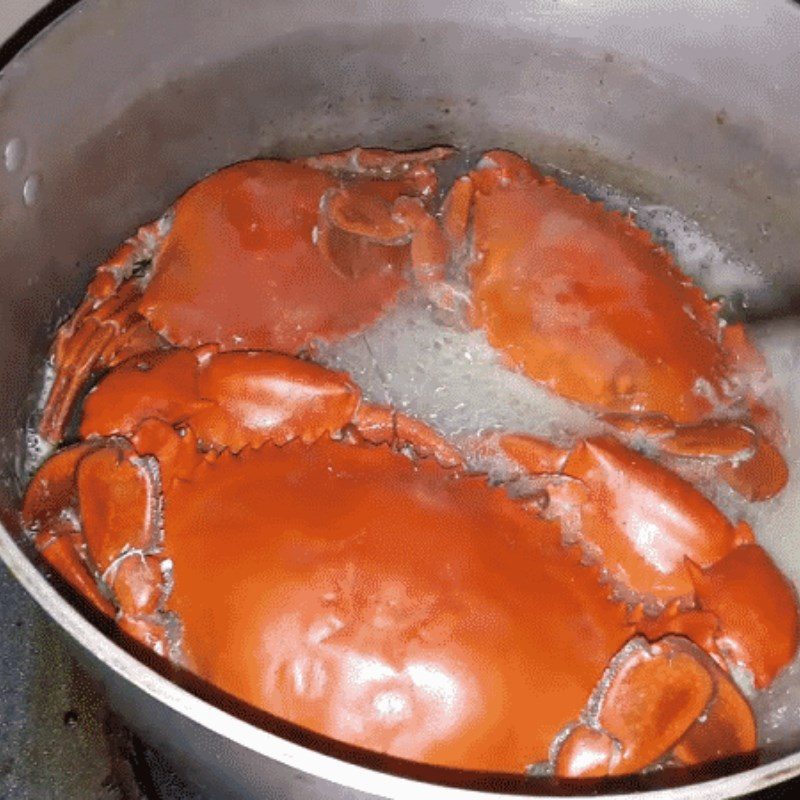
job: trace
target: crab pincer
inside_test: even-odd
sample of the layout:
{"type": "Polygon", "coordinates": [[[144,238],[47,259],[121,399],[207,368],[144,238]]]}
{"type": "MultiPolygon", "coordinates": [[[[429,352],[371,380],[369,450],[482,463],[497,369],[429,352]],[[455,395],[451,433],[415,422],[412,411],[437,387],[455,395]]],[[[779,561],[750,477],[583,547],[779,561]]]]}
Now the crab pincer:
{"type": "Polygon", "coordinates": [[[499,436],[499,448],[528,473],[548,476],[548,512],[565,520],[571,535],[590,557],[598,562],[617,586],[658,607],[672,607],[673,613],[661,624],[644,621],[639,625],[648,635],[689,632],[695,640],[750,671],[759,689],[768,686],[797,653],[799,624],[795,589],[756,540],[746,522],[732,523],[704,495],[673,472],[609,437],[593,437],[565,450],[522,433],[499,436]],[[691,611],[674,613],[681,603],[691,611]]]}

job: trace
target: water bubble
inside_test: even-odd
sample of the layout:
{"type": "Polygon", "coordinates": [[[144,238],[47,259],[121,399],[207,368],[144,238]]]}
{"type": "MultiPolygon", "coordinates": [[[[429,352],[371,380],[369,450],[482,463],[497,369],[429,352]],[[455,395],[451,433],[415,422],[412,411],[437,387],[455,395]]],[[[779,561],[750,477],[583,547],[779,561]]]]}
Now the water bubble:
{"type": "Polygon", "coordinates": [[[36,173],[32,173],[26,180],[23,186],[23,199],[26,206],[31,207],[37,202],[41,185],[41,176],[36,173]]]}
{"type": "Polygon", "coordinates": [[[8,141],[4,150],[4,162],[6,170],[10,173],[16,172],[21,168],[25,154],[25,149],[23,141],[20,138],[16,137],[8,141]]]}

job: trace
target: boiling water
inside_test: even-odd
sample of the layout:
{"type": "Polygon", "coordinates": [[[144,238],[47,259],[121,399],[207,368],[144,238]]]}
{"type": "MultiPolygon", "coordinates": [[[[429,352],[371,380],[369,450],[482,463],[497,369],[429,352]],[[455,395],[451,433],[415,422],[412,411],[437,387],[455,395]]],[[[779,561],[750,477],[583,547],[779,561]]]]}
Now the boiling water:
{"type": "MultiPolygon", "coordinates": [[[[600,432],[603,426],[586,410],[547,391],[520,374],[507,369],[481,330],[470,330],[441,321],[430,306],[410,291],[381,319],[365,331],[334,344],[320,344],[314,358],[327,366],[349,372],[369,400],[390,405],[422,420],[455,442],[495,430],[525,431],[567,446],[579,438],[600,432]]],[[[745,519],[752,524],[760,541],[794,583],[800,587],[800,551],[796,543],[800,513],[800,381],[794,381],[800,369],[800,321],[761,326],[751,331],[770,364],[787,433],[784,453],[793,467],[789,484],[779,497],[767,503],[747,504],[731,491],[710,482],[700,485],[732,520],[745,519]]],[[[756,267],[733,256],[702,231],[697,223],[667,207],[642,205],[610,188],[561,172],[559,176],[569,187],[602,201],[610,208],[633,212],[642,226],[673,251],[680,266],[704,288],[709,296],[724,297],[733,313],[746,308],[748,296],[767,300],[775,292],[756,267]]],[[[761,743],[766,746],[800,741],[800,658],[767,691],[753,694],[746,676],[740,676],[743,689],[750,695],[759,720],[761,743]]],[[[28,475],[49,453],[31,428],[25,465],[28,475]]],[[[500,481],[509,476],[510,463],[499,456],[474,463],[500,481]]],[[[444,183],[468,166],[469,158],[448,163],[444,183]]],[[[47,389],[53,375],[44,375],[47,389]]]]}
{"type": "MultiPolygon", "coordinates": [[[[435,310],[409,295],[368,330],[332,345],[322,345],[314,357],[328,366],[349,372],[370,400],[391,405],[422,420],[455,442],[493,430],[524,431],[567,445],[577,438],[597,433],[603,427],[584,409],[545,390],[522,375],[506,368],[482,331],[461,329],[437,320],[435,310]]],[[[778,497],[767,503],[748,503],[710,475],[700,486],[733,521],[744,519],[752,524],[759,540],[794,583],[800,587],[800,549],[798,545],[800,510],[800,382],[793,378],[800,373],[800,320],[794,323],[749,328],[772,369],[777,400],[788,433],[784,453],[793,468],[790,483],[778,497]]],[[[636,201],[579,177],[559,175],[567,185],[605,203],[607,207],[634,213],[639,223],[672,251],[679,265],[713,297],[725,298],[728,312],[735,313],[746,308],[748,296],[766,300],[775,291],[754,265],[737,258],[707,235],[696,222],[665,206],[637,205],[636,201]]],[[[757,711],[762,746],[783,745],[800,738],[800,657],[765,692],[755,693],[748,675],[736,676],[757,711]]],[[[500,480],[508,475],[508,463],[501,458],[476,464],[500,480]]]]}

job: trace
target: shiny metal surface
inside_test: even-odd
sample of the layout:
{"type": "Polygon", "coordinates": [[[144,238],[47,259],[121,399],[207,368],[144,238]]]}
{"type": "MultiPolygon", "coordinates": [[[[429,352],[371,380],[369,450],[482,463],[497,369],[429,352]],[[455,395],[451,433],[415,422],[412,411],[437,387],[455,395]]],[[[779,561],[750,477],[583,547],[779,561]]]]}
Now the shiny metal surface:
{"type": "MultiPolygon", "coordinates": [[[[10,62],[0,75],[0,516],[0,558],[67,636],[78,656],[103,683],[113,704],[147,739],[162,747],[215,796],[339,798],[423,796],[453,800],[492,791],[547,793],[553,788],[519,779],[471,780],[471,791],[452,787],[461,777],[399,764],[403,777],[378,770],[381,760],[324,743],[226,702],[209,703],[214,694],[137,657],[86,618],[36,567],[20,540],[15,510],[24,473],[24,426],[34,406],[38,370],[56,321],[76,302],[95,262],[138,224],[155,216],[190,184],[215,167],[258,154],[290,155],[361,144],[407,147],[446,142],[472,147],[506,146],[562,168],[580,171],[695,217],[716,237],[764,268],[781,292],[779,304],[757,295],[744,298],[751,316],[793,313],[800,297],[800,125],[800,97],[794,76],[800,73],[800,10],[786,1],[732,2],[711,9],[708,3],[660,0],[509,0],[470,4],[429,0],[395,3],[385,0],[283,1],[84,0],[10,62]]],[[[800,773],[800,754],[774,752],[760,766],[715,780],[661,789],[652,796],[706,798],[740,795],[800,773]]]]}

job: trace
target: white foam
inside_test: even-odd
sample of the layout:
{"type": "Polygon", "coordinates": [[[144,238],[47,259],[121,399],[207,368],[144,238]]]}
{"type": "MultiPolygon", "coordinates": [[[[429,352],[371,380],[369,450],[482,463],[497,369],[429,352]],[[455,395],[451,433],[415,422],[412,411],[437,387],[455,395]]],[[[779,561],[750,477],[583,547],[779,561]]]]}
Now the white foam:
{"type": "Polygon", "coordinates": [[[55,450],[55,446],[38,433],[38,424],[42,413],[55,381],[55,370],[49,358],[43,366],[38,383],[40,387],[35,402],[28,427],[25,432],[25,450],[22,462],[22,471],[25,477],[31,477],[52,454],[55,450]]]}
{"type": "Polygon", "coordinates": [[[757,529],[759,538],[796,584],[800,585],[800,380],[800,320],[765,323],[750,328],[751,333],[771,369],[776,396],[775,401],[782,418],[786,439],[781,448],[790,466],[789,484],[776,498],[767,503],[748,504],[747,515],[757,529]]]}
{"type": "Polygon", "coordinates": [[[710,238],[695,221],[687,218],[673,209],[658,205],[646,205],[639,208],[636,215],[638,224],[651,232],[657,240],[668,244],[682,270],[701,284],[709,296],[731,298],[736,296],[752,294],[763,294],[768,285],[763,275],[753,264],[736,258],[725,248],[710,238]]]}

